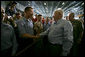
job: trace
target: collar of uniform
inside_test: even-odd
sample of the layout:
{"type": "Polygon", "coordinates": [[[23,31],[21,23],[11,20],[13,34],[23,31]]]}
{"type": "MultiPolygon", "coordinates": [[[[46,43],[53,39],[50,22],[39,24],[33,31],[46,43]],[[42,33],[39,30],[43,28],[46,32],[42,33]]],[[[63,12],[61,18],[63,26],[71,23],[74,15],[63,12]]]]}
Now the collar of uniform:
{"type": "Polygon", "coordinates": [[[1,22],[1,26],[6,27],[8,25],[10,25],[3,22],[1,22]]]}
{"type": "Polygon", "coordinates": [[[5,25],[7,23],[1,22],[2,25],[5,25]]]}

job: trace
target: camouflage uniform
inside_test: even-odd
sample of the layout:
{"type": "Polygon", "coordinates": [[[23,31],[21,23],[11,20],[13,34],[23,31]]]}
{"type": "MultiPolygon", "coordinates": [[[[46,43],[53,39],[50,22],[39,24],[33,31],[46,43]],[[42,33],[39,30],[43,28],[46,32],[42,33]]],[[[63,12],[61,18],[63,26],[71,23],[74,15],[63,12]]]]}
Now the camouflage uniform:
{"type": "Polygon", "coordinates": [[[69,55],[73,56],[77,56],[78,54],[78,50],[81,39],[81,34],[83,30],[82,23],[81,22],[77,20],[75,20],[71,21],[71,22],[73,26],[73,35],[74,39],[73,37],[74,41],[74,42],[73,46],[71,50],[71,54],[69,55]]]}

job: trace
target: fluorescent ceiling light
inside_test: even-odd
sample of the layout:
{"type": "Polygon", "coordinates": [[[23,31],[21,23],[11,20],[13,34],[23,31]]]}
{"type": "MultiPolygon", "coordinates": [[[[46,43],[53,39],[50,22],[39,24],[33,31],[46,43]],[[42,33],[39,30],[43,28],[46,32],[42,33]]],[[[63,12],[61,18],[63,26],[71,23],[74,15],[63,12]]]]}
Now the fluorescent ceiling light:
{"type": "Polygon", "coordinates": [[[63,1],[62,5],[66,4],[64,3],[63,1]]]}
{"type": "Polygon", "coordinates": [[[46,5],[46,3],[43,4],[46,5]]]}

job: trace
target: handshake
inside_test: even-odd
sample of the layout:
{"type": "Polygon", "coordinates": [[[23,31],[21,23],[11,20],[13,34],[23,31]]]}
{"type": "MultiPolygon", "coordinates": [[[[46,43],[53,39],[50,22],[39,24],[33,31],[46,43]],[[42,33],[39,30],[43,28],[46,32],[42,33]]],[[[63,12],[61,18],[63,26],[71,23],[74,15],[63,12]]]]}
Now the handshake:
{"type": "Polygon", "coordinates": [[[34,38],[35,39],[40,38],[40,35],[38,33],[36,36],[25,33],[26,34],[24,34],[20,37],[25,38],[23,37],[30,38],[34,38]]]}
{"type": "Polygon", "coordinates": [[[40,37],[39,33],[38,35],[34,36],[34,38],[40,38],[40,37]]]}
{"type": "Polygon", "coordinates": [[[40,38],[40,35],[38,34],[34,36],[31,37],[35,39],[40,38]]]}

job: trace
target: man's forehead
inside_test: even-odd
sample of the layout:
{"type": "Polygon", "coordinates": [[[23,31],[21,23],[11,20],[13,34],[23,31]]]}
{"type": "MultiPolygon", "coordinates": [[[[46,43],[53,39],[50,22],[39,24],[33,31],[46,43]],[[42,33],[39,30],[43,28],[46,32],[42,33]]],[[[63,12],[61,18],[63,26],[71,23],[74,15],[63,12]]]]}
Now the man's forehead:
{"type": "Polygon", "coordinates": [[[30,8],[29,11],[33,11],[34,10],[30,8]]]}
{"type": "Polygon", "coordinates": [[[1,12],[5,12],[4,8],[2,6],[1,8],[1,12]]]}
{"type": "Polygon", "coordinates": [[[54,15],[59,13],[57,12],[59,11],[56,11],[55,10],[54,15]]]}
{"type": "Polygon", "coordinates": [[[58,13],[58,11],[55,11],[55,13],[58,13]]]}

